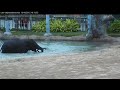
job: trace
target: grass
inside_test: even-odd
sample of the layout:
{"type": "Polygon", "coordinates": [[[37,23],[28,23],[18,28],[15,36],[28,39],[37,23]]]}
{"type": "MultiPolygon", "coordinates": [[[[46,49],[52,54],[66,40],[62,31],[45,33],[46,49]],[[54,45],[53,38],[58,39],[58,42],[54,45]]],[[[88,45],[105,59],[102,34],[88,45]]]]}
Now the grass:
{"type": "MultiPolygon", "coordinates": [[[[85,35],[86,33],[87,32],[83,32],[79,31],[80,32],[52,32],[51,31],[52,35],[57,36],[63,36],[67,37],[74,36],[85,35]]],[[[13,31],[10,32],[14,35],[19,35],[17,36],[24,35],[33,35],[42,36],[46,33],[44,32],[34,32],[25,30],[23,31],[24,30],[18,31],[11,30],[13,31]]]]}
{"type": "Polygon", "coordinates": [[[85,35],[86,33],[87,32],[82,32],[78,31],[80,32],[63,32],[55,33],[51,33],[55,36],[67,36],[65,37],[76,36],[85,35]]]}
{"type": "Polygon", "coordinates": [[[107,32],[109,36],[116,37],[120,37],[120,32],[116,33],[107,32]]]}
{"type": "MultiPolygon", "coordinates": [[[[10,32],[14,35],[19,35],[17,36],[24,35],[33,35],[42,36],[46,33],[44,32],[34,32],[27,30],[17,30],[19,31],[15,30],[13,30],[10,32]]],[[[79,31],[80,32],[52,32],[51,31],[52,35],[57,36],[63,36],[68,37],[75,36],[86,35],[87,32],[83,32],[79,31]]],[[[109,36],[116,37],[120,37],[120,33],[108,33],[109,36]]],[[[3,31],[0,30],[2,33],[3,31]]]]}
{"type": "Polygon", "coordinates": [[[12,31],[10,32],[14,35],[19,35],[17,36],[24,35],[40,35],[41,36],[45,34],[43,33],[38,32],[36,33],[37,32],[27,31],[12,31]]]}
{"type": "Polygon", "coordinates": [[[112,33],[107,35],[110,35],[108,36],[116,37],[120,37],[120,34],[112,33]]]}

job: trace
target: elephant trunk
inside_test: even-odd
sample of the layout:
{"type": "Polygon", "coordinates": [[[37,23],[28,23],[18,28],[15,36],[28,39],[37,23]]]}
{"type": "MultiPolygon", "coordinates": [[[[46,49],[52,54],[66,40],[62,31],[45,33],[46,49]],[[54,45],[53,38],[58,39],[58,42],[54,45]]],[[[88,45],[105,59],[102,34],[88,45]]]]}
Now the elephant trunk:
{"type": "Polygon", "coordinates": [[[37,48],[38,53],[40,49],[41,51],[42,53],[43,51],[47,49],[45,48],[43,48],[39,46],[38,50],[37,48]]]}

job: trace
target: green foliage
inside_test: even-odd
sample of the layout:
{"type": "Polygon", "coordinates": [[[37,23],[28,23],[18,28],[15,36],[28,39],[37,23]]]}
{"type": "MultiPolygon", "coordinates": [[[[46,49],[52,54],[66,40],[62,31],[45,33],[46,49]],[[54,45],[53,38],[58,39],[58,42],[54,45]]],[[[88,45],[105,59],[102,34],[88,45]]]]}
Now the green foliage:
{"type": "Polygon", "coordinates": [[[50,22],[50,26],[51,32],[62,32],[62,31],[65,27],[65,25],[64,25],[62,20],[60,19],[55,19],[57,20],[53,20],[50,22]]]}
{"type": "MultiPolygon", "coordinates": [[[[50,28],[51,32],[74,32],[78,31],[79,27],[80,29],[80,24],[75,20],[71,19],[67,19],[64,21],[60,19],[56,19],[54,20],[50,20],[50,28]]],[[[46,24],[45,20],[43,21],[41,21],[35,24],[32,28],[33,31],[36,32],[45,32],[46,30],[46,24]]]]}
{"type": "Polygon", "coordinates": [[[64,21],[65,29],[64,28],[65,31],[63,32],[74,32],[78,31],[78,30],[80,27],[79,23],[75,20],[71,19],[66,19],[66,21],[64,21]]]}
{"type": "Polygon", "coordinates": [[[12,28],[11,31],[28,31],[28,29],[20,29],[12,28]]]}
{"type": "MultiPolygon", "coordinates": [[[[22,31],[24,30],[20,30],[16,31],[11,31],[12,35],[16,35],[18,36],[25,35],[29,35],[27,36],[31,35],[42,36],[46,33],[42,32],[34,32],[30,30],[26,31],[27,30],[22,31]]],[[[58,32],[60,33],[56,32],[52,32],[52,35],[57,36],[62,36],[66,37],[77,36],[84,35],[85,36],[87,32],[83,32],[79,31],[80,32],[58,32]]]]}
{"type": "Polygon", "coordinates": [[[46,30],[46,24],[45,20],[41,20],[43,21],[37,22],[34,26],[33,24],[32,30],[35,32],[45,32],[46,30]]]}
{"type": "Polygon", "coordinates": [[[114,23],[113,21],[107,31],[109,33],[120,33],[120,20],[115,20],[114,23]]]}
{"type": "Polygon", "coordinates": [[[1,27],[0,30],[0,31],[5,32],[5,27],[1,27]]]}

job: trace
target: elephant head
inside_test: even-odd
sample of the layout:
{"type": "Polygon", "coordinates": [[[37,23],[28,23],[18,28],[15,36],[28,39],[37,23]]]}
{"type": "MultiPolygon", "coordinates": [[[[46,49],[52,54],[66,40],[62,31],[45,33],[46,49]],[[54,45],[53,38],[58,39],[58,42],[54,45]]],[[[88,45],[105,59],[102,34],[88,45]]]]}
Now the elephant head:
{"type": "Polygon", "coordinates": [[[31,50],[35,52],[39,52],[40,49],[42,53],[44,50],[45,49],[47,48],[43,48],[38,45],[33,39],[28,39],[29,40],[26,40],[27,44],[26,48],[27,46],[28,50],[31,50]]]}

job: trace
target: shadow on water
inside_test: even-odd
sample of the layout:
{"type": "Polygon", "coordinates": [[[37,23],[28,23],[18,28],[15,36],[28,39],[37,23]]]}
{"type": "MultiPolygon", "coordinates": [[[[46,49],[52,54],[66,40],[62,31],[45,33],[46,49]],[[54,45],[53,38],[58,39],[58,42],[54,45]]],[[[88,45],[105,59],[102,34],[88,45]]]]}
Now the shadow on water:
{"type": "MultiPolygon", "coordinates": [[[[79,53],[87,51],[90,51],[103,48],[103,46],[107,43],[97,42],[86,42],[70,41],[35,41],[42,47],[48,48],[42,53],[37,53],[30,51],[28,53],[12,54],[6,54],[0,53],[0,60],[9,60],[14,59],[25,58],[30,57],[45,56],[53,55],[62,54],[79,53]]],[[[4,41],[0,41],[0,46],[2,46],[3,42],[4,41]]]]}

